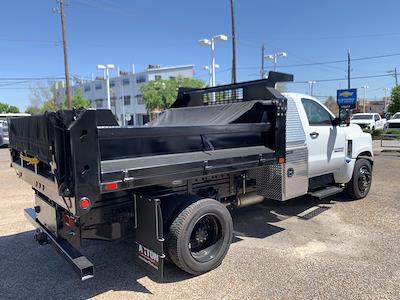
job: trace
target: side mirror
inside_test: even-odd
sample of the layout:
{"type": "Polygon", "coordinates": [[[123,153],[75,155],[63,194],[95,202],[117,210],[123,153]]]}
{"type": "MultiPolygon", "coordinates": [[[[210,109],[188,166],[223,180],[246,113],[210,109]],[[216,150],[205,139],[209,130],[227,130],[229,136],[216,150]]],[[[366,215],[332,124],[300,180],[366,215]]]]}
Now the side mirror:
{"type": "Polygon", "coordinates": [[[350,125],[351,115],[351,109],[345,108],[340,108],[339,113],[339,118],[335,118],[338,119],[339,123],[338,125],[343,125],[348,126],[350,125]]]}
{"type": "Polygon", "coordinates": [[[340,124],[340,119],[337,117],[332,120],[332,125],[335,126],[339,126],[340,124]]]}

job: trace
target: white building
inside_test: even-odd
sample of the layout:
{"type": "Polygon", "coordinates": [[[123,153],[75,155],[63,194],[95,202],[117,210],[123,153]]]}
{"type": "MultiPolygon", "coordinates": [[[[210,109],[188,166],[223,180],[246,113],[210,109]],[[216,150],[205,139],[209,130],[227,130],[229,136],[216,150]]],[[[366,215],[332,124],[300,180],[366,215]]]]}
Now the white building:
{"type": "MultiPolygon", "coordinates": [[[[193,78],[194,72],[194,65],[187,65],[168,67],[162,67],[158,65],[150,65],[145,71],[136,73],[134,72],[120,72],[119,76],[110,78],[111,111],[116,115],[120,125],[125,115],[125,124],[130,125],[143,125],[149,121],[149,117],[140,92],[140,87],[147,82],[157,79],[172,79],[178,77],[193,78]]],[[[106,81],[102,78],[98,78],[90,81],[83,81],[80,83],[72,86],[72,94],[75,94],[78,89],[81,89],[85,97],[90,100],[93,108],[107,108],[107,96],[106,81]]],[[[58,89],[58,103],[63,103],[65,100],[65,87],[58,89]]]]}

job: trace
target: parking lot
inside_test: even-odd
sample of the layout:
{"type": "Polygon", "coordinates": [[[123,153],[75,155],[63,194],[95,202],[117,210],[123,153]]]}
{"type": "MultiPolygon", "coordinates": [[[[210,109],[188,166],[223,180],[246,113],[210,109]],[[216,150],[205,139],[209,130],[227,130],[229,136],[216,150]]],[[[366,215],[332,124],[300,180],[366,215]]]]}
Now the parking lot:
{"type": "Polygon", "coordinates": [[[378,153],[375,159],[373,185],[368,198],[352,202],[343,193],[321,201],[304,197],[281,203],[267,201],[262,205],[234,211],[235,239],[222,265],[215,270],[198,277],[192,277],[167,264],[164,283],[151,277],[133,263],[133,246],[131,241],[109,242],[90,241],[82,251],[96,265],[96,277],[82,283],[65,261],[49,246],[38,246],[33,239],[33,228],[23,216],[23,208],[33,206],[33,192],[28,185],[17,178],[8,161],[8,149],[0,149],[0,192],[1,196],[0,223],[0,299],[35,298],[116,298],[173,298],[286,299],[399,299],[400,290],[400,153],[378,153]]]}

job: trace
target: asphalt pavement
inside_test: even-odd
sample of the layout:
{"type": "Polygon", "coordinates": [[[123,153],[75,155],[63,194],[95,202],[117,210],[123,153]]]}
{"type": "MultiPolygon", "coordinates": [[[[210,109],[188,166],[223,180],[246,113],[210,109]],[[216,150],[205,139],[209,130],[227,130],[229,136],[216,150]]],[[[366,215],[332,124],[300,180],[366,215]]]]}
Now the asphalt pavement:
{"type": "Polygon", "coordinates": [[[0,149],[0,299],[46,299],[50,298],[75,299],[97,298],[102,299],[143,299],[147,298],[180,299],[400,299],[400,152],[380,153],[375,157],[373,185],[368,197],[362,200],[352,201],[343,193],[324,200],[319,200],[303,197],[282,203],[267,201],[261,205],[234,211],[235,237],[227,256],[220,267],[206,274],[195,277],[187,275],[172,265],[167,264],[164,283],[150,276],[133,262],[133,241],[106,242],[94,241],[85,242],[82,252],[96,265],[96,274],[94,279],[81,282],[66,262],[49,246],[39,246],[33,239],[33,228],[23,215],[23,208],[34,206],[33,192],[30,186],[17,178],[14,170],[9,168],[8,149],[0,149]]]}

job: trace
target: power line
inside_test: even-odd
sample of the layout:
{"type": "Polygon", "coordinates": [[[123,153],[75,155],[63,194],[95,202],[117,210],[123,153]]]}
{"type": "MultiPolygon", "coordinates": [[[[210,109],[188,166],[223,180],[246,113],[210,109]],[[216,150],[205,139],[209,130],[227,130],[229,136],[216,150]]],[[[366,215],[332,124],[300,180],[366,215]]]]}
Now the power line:
{"type": "Polygon", "coordinates": [[[0,77],[0,81],[20,81],[24,80],[35,81],[50,80],[54,80],[61,79],[59,80],[66,79],[63,77],[0,77]]]}
{"type": "MultiPolygon", "coordinates": [[[[386,77],[393,76],[390,74],[380,74],[378,75],[374,75],[360,76],[352,77],[353,80],[358,79],[378,78],[382,77],[386,77]]],[[[346,80],[347,82],[347,78],[335,78],[331,79],[314,79],[315,81],[320,82],[340,81],[346,80]]],[[[291,83],[308,83],[308,81],[295,81],[291,83]]],[[[292,82],[287,82],[290,83],[292,82]]]]}
{"type": "MultiPolygon", "coordinates": [[[[322,65],[329,64],[342,63],[347,62],[347,59],[343,59],[345,60],[336,60],[320,62],[316,62],[301,64],[284,65],[280,65],[280,67],[298,67],[305,66],[322,65]]],[[[392,53],[394,54],[389,54],[373,56],[357,58],[352,58],[352,61],[359,61],[375,59],[384,58],[389,57],[400,56],[400,53],[392,53]]]]}
{"type": "Polygon", "coordinates": [[[341,39],[347,39],[362,38],[379,37],[396,36],[400,35],[400,33],[373,33],[369,34],[351,35],[331,36],[305,36],[279,37],[271,37],[267,39],[271,41],[289,40],[293,41],[294,40],[320,40],[341,39]]]}

